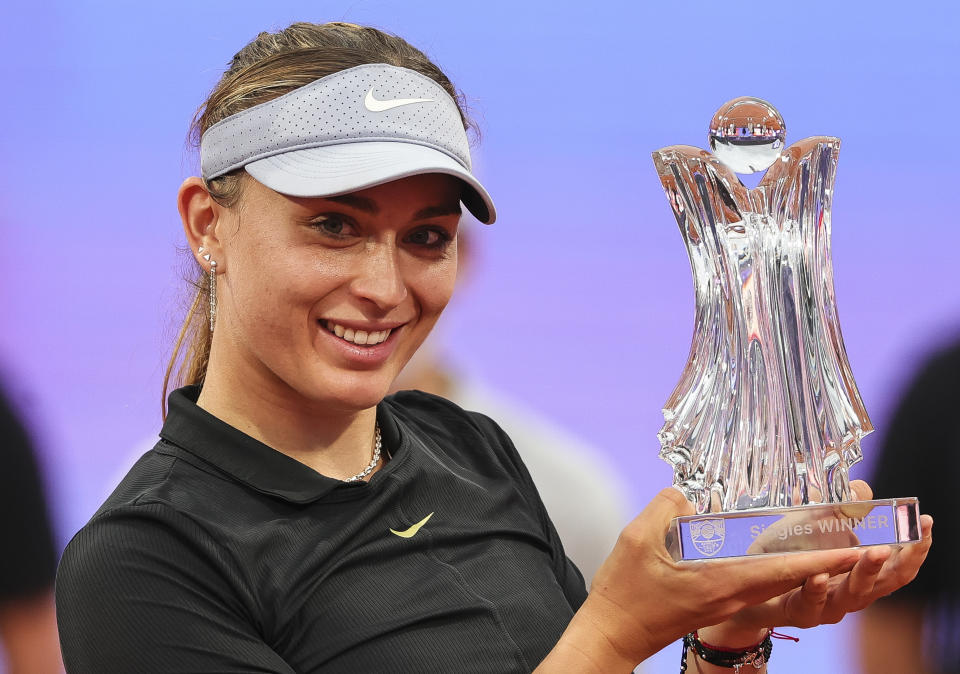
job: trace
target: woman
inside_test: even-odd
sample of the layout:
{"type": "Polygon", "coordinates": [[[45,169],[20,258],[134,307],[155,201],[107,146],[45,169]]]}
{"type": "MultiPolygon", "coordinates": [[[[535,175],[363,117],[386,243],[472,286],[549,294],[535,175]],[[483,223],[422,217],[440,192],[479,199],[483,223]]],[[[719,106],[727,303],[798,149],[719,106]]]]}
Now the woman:
{"type": "MultiPolygon", "coordinates": [[[[461,202],[483,223],[496,219],[492,200],[471,172],[465,122],[451,82],[419,52],[395,36],[348,24],[296,24],[276,34],[263,34],[237,54],[196,121],[203,177],[186,179],[179,192],[179,212],[200,273],[198,297],[184,330],[188,344],[182,387],[172,393],[159,444],[141,460],[64,553],[58,577],[58,616],[68,672],[269,672],[464,671],[623,672],[683,634],[702,627],[695,641],[743,651],[742,658],[768,657],[769,626],[834,621],[912,578],[928,547],[931,522],[925,520],[926,544],[902,550],[839,551],[696,566],[673,564],[663,548],[666,523],[691,508],[675,489],[662,492],[626,530],[587,594],[578,572],[567,560],[530,479],[509,440],[491,420],[424,393],[406,392],[384,398],[392,381],[435,324],[453,289],[461,202]]],[[[703,671],[729,671],[691,657],[703,671]]]]}

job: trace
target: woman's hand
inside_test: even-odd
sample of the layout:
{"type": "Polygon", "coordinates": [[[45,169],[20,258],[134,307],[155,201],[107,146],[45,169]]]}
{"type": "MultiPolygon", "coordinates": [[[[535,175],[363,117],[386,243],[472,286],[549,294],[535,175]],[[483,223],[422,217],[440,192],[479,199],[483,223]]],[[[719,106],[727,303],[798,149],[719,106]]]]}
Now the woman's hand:
{"type": "MultiPolygon", "coordinates": [[[[536,671],[629,672],[639,662],[689,632],[699,628],[702,638],[711,644],[733,648],[749,646],[761,640],[769,627],[786,625],[806,627],[839,621],[846,613],[860,609],[912,580],[930,547],[932,518],[921,516],[922,542],[901,547],[847,548],[833,550],[695,562],[675,562],[666,551],[665,536],[672,518],[693,513],[693,507],[676,488],[668,488],[660,492],[640,515],[625,528],[611,554],[595,575],[588,598],[574,617],[560,641],[536,671]]],[[[851,484],[859,498],[869,499],[873,496],[868,484],[858,481],[851,484]]]]}
{"type": "MultiPolygon", "coordinates": [[[[571,664],[576,663],[576,671],[631,671],[636,664],[685,634],[699,627],[723,622],[750,606],[763,605],[773,613],[769,600],[800,590],[811,577],[842,575],[854,568],[861,554],[858,550],[845,549],[776,556],[677,563],[669,555],[665,546],[665,537],[670,521],[675,517],[693,513],[693,508],[678,490],[670,487],[660,492],[640,515],[625,528],[611,554],[595,575],[588,598],[575,616],[555,649],[542,664],[540,671],[572,671],[571,664]]],[[[805,605],[811,602],[809,588],[803,596],[805,605]]]]}
{"type": "MultiPolygon", "coordinates": [[[[912,580],[916,575],[931,546],[933,521],[929,515],[922,515],[920,520],[922,536],[921,542],[897,547],[883,546],[865,548],[859,551],[862,555],[851,571],[833,577],[825,573],[813,575],[800,587],[759,604],[744,608],[723,624],[710,627],[701,631],[702,638],[710,643],[735,646],[756,643],[768,627],[779,626],[812,627],[820,624],[837,623],[848,613],[861,610],[877,599],[894,591],[912,580]]],[[[867,500],[872,499],[872,491],[866,482],[855,481],[850,484],[857,498],[867,500]]]]}

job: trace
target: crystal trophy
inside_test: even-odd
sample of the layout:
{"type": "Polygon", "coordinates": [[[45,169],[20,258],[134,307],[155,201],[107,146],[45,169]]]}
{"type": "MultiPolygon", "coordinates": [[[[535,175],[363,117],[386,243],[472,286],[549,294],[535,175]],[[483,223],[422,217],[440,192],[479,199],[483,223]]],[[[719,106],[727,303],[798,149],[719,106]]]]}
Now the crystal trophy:
{"type": "Polygon", "coordinates": [[[669,551],[676,560],[694,560],[870,545],[910,543],[920,539],[918,502],[915,497],[853,502],[848,469],[862,458],[860,440],[873,430],[849,366],[837,314],[830,247],[832,195],[840,141],[833,137],[810,137],[785,147],[785,125],[776,108],[759,98],[741,97],[724,104],[710,121],[709,151],[679,144],[655,151],[652,158],[684,239],[694,279],[695,319],[693,343],[679,382],[664,406],[660,456],[674,468],[674,483],[696,507],[697,515],[675,518],[666,537],[669,551]],[[756,188],[748,189],[735,175],[767,170],[756,188]]]}

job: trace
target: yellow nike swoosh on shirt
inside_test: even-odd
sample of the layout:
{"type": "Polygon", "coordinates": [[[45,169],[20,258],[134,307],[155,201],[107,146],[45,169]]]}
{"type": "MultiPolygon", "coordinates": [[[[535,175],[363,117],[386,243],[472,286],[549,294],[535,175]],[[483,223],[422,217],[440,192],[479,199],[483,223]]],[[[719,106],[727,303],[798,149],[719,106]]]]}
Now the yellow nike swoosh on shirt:
{"type": "Polygon", "coordinates": [[[421,520],[407,529],[402,531],[398,531],[391,528],[390,532],[402,538],[410,538],[417,534],[421,527],[424,526],[434,513],[432,512],[421,520]]]}

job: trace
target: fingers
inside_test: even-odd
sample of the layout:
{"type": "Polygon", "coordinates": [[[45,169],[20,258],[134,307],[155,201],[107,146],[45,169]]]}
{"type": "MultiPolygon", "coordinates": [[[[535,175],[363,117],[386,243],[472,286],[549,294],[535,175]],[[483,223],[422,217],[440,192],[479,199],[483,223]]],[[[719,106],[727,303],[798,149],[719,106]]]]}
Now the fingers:
{"type": "Polygon", "coordinates": [[[928,550],[932,542],[932,529],[934,521],[931,515],[923,514],[920,519],[922,539],[927,545],[928,550]]]}
{"type": "Polygon", "coordinates": [[[855,500],[871,500],[873,497],[873,492],[869,484],[862,480],[851,480],[850,485],[855,500]]]}
{"type": "Polygon", "coordinates": [[[879,597],[890,593],[908,583],[915,577],[927,555],[932,544],[932,531],[933,519],[928,515],[921,515],[920,521],[922,538],[920,542],[907,544],[894,551],[882,572],[875,589],[875,594],[879,597]]]}
{"type": "Polygon", "coordinates": [[[806,628],[816,626],[822,622],[822,615],[830,597],[831,581],[830,574],[825,572],[812,575],[799,587],[760,604],[751,605],[738,613],[738,620],[749,625],[767,625],[793,626],[806,628]]]}
{"type": "Polygon", "coordinates": [[[893,550],[886,546],[868,548],[859,561],[851,571],[845,581],[844,589],[851,601],[851,605],[856,607],[849,610],[858,610],[871,601],[873,591],[885,562],[891,557],[893,550]]]}
{"type": "MultiPolygon", "coordinates": [[[[921,518],[921,525],[925,537],[924,541],[895,548],[891,546],[877,546],[864,549],[861,558],[850,572],[831,581],[826,601],[821,608],[820,614],[815,623],[837,623],[848,613],[861,610],[880,597],[890,593],[913,579],[923,561],[929,548],[931,522],[921,518]]],[[[802,608],[795,613],[790,612],[791,623],[809,627],[810,614],[803,613],[802,608]]]]}
{"type": "Polygon", "coordinates": [[[861,551],[862,556],[849,572],[831,578],[829,573],[818,573],[809,577],[800,588],[784,594],[779,599],[766,603],[764,612],[753,612],[762,616],[771,624],[785,625],[807,628],[822,624],[839,622],[847,613],[863,608],[876,598],[876,588],[886,560],[891,556],[892,549],[884,546],[861,551]]]}
{"type": "Polygon", "coordinates": [[[795,592],[790,595],[786,607],[789,623],[794,625],[813,626],[819,624],[824,607],[827,603],[830,577],[828,573],[820,573],[807,579],[799,592],[795,592]]]}
{"type": "Polygon", "coordinates": [[[668,487],[660,491],[648,507],[655,506],[658,508],[662,507],[665,512],[670,511],[670,517],[689,515],[693,515],[696,511],[693,505],[683,494],[677,487],[668,487]]]}
{"type": "Polygon", "coordinates": [[[932,516],[925,514],[920,515],[921,539],[921,543],[925,544],[925,545],[928,550],[932,543],[932,528],[934,522],[932,516]]]}
{"type": "Polygon", "coordinates": [[[885,560],[890,556],[890,548],[877,548],[866,551],[850,572],[832,579],[828,573],[820,573],[808,578],[801,588],[785,595],[782,602],[774,602],[770,608],[782,610],[782,615],[772,617],[772,623],[807,628],[822,624],[839,622],[847,613],[864,607],[874,599],[874,589],[885,560]]]}
{"type": "MultiPolygon", "coordinates": [[[[782,557],[784,565],[779,571],[781,576],[778,582],[765,571],[763,580],[754,587],[757,593],[737,615],[740,622],[750,625],[772,624],[811,627],[819,624],[839,622],[846,613],[862,609],[878,598],[891,592],[906,584],[916,575],[932,544],[932,517],[923,514],[920,519],[922,538],[920,542],[896,546],[882,546],[836,551],[842,554],[829,558],[822,553],[799,554],[782,557]],[[778,597],[765,601],[758,593],[769,591],[780,582],[788,584],[795,574],[816,565],[823,567],[809,574],[802,586],[798,583],[791,589],[787,589],[778,597]],[[842,553],[852,553],[855,563],[850,563],[850,556],[842,553]]],[[[731,573],[731,585],[736,581],[731,573]]],[[[760,575],[760,568],[753,570],[760,575]]]]}
{"type": "Polygon", "coordinates": [[[660,491],[628,527],[629,530],[635,527],[650,527],[647,531],[658,532],[660,536],[673,518],[681,516],[694,514],[695,510],[693,506],[677,488],[669,487],[660,491]]]}
{"type": "Polygon", "coordinates": [[[857,549],[839,549],[778,556],[749,558],[745,560],[738,560],[740,574],[745,574],[738,579],[731,574],[728,581],[734,588],[739,579],[741,589],[739,596],[749,603],[757,603],[784,593],[801,586],[810,578],[822,574],[833,576],[846,572],[854,567],[861,554],[857,549]]]}
{"type": "Polygon", "coordinates": [[[828,573],[821,573],[807,579],[801,589],[801,593],[805,596],[805,600],[809,603],[814,604],[821,604],[825,602],[828,594],[828,585],[830,577],[828,573]]]}
{"type": "Polygon", "coordinates": [[[666,546],[670,522],[673,518],[695,513],[694,507],[678,489],[672,487],[661,490],[638,516],[633,519],[621,532],[617,545],[612,556],[622,560],[626,564],[636,566],[641,563],[640,559],[646,557],[656,558],[663,563],[672,563],[672,557],[666,546]]]}

